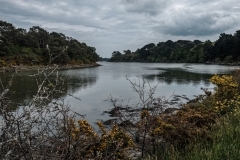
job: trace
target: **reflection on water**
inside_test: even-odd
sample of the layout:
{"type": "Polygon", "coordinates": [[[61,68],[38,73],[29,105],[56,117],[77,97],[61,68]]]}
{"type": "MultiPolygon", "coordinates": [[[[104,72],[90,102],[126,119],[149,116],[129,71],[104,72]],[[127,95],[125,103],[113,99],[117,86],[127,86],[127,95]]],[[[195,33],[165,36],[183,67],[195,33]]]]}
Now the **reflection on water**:
{"type": "MultiPolygon", "coordinates": [[[[72,94],[78,91],[78,90],[85,89],[89,87],[90,87],[96,83],[97,77],[98,76],[91,76],[83,74],[78,74],[80,75],[76,75],[68,76],[67,80],[64,86],[65,88],[66,86],[66,93],[68,93],[72,94]]],[[[62,74],[65,76],[67,75],[62,74]]]]}
{"type": "MultiPolygon", "coordinates": [[[[11,87],[9,92],[7,96],[12,104],[11,107],[13,109],[19,106],[24,105],[28,105],[30,101],[37,92],[37,79],[39,82],[39,77],[37,76],[32,76],[37,73],[32,71],[30,72],[19,72],[18,74],[8,73],[3,74],[1,72],[0,77],[3,84],[3,87],[7,85],[10,81],[11,78],[12,80],[11,87]]],[[[62,98],[65,98],[68,93],[72,94],[78,90],[90,87],[95,84],[97,79],[96,75],[94,76],[88,76],[84,74],[74,75],[70,76],[66,74],[66,71],[59,71],[59,76],[66,79],[65,83],[61,87],[61,92],[58,93],[53,95],[50,100],[54,100],[62,98]]],[[[56,76],[56,72],[49,77],[49,82],[54,83],[56,76]]],[[[40,75],[40,78],[43,79],[43,75],[40,75]]],[[[1,93],[3,89],[1,86],[0,93],[1,93]]]]}
{"type": "MultiPolygon", "coordinates": [[[[63,99],[77,112],[81,114],[86,114],[87,120],[93,123],[98,119],[102,119],[105,120],[109,118],[107,114],[102,115],[103,111],[111,109],[112,105],[109,100],[110,95],[115,98],[119,98],[123,100],[123,104],[132,106],[136,104],[139,99],[137,94],[133,92],[132,86],[126,79],[126,77],[132,81],[136,80],[139,77],[144,77],[149,81],[152,86],[158,85],[155,94],[156,97],[160,96],[164,96],[168,97],[172,95],[184,95],[191,99],[195,95],[201,94],[204,92],[199,88],[204,87],[210,88],[214,87],[209,81],[210,77],[215,74],[228,74],[238,67],[234,66],[211,65],[193,64],[143,63],[115,63],[99,62],[103,66],[90,68],[67,70],[59,71],[59,75],[63,77],[69,77],[63,87],[64,92],[58,95],[54,95],[53,99],[63,99]],[[74,96],[79,98],[82,100],[75,99],[74,96]],[[72,93],[73,97],[68,95],[72,93]]],[[[9,96],[11,101],[20,104],[26,104],[27,100],[31,99],[36,92],[37,87],[36,78],[28,76],[35,73],[33,72],[19,72],[19,74],[15,74],[9,96]]],[[[11,73],[5,73],[7,74],[0,73],[0,76],[4,86],[11,77],[11,73]]],[[[2,87],[0,87],[0,92],[2,91],[2,87]]],[[[13,108],[17,106],[12,104],[13,108]]],[[[50,78],[54,79],[54,75],[50,78]]]]}
{"type": "Polygon", "coordinates": [[[158,81],[161,83],[165,83],[169,85],[170,85],[173,83],[175,83],[179,85],[183,84],[187,84],[192,83],[197,86],[198,85],[202,82],[203,82],[207,85],[211,84],[210,83],[209,79],[211,78],[212,74],[200,73],[195,73],[186,71],[186,70],[175,68],[166,69],[162,68],[156,68],[156,70],[160,70],[161,71],[157,74],[153,74],[145,75],[144,77],[149,81],[158,81]]]}

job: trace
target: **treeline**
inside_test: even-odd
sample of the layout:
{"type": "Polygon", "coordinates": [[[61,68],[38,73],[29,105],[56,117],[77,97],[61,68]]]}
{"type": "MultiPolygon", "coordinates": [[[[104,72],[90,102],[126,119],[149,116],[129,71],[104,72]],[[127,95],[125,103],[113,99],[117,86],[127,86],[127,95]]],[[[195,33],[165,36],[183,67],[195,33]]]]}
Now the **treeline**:
{"type": "Polygon", "coordinates": [[[109,61],[114,62],[173,62],[182,63],[180,62],[189,63],[231,63],[240,61],[240,29],[234,35],[230,34],[226,34],[224,33],[220,34],[219,39],[212,43],[210,40],[203,42],[199,40],[190,41],[188,40],[179,40],[174,42],[170,40],[164,42],[160,42],[156,45],[152,43],[146,45],[140,49],[137,49],[134,53],[129,50],[124,50],[122,55],[122,53],[118,51],[114,51],[109,61]]]}
{"type": "Polygon", "coordinates": [[[51,63],[62,65],[66,65],[68,64],[73,65],[90,64],[94,63],[99,59],[99,55],[96,53],[96,49],[87,45],[86,43],[80,42],[72,37],[68,37],[61,33],[54,32],[50,33],[44,29],[38,26],[33,26],[28,30],[21,28],[17,28],[10,23],[5,22],[0,20],[0,66],[17,65],[31,65],[48,64],[51,58],[51,63]]]}

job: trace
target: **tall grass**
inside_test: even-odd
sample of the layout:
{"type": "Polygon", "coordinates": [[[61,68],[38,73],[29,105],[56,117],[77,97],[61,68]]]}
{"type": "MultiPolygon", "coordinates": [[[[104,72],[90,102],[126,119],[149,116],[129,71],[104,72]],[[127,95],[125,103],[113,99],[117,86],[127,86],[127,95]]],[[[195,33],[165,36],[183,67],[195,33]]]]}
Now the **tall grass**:
{"type": "Polygon", "coordinates": [[[153,158],[146,158],[150,160],[150,159],[155,160],[155,159],[162,160],[226,160],[224,159],[231,160],[236,160],[240,159],[240,112],[239,110],[232,113],[229,113],[217,120],[216,124],[213,125],[210,131],[210,135],[212,136],[212,141],[210,142],[199,142],[194,144],[192,149],[188,151],[183,153],[182,151],[174,150],[176,149],[170,147],[162,150],[159,150],[157,155],[153,158]]]}
{"type": "Polygon", "coordinates": [[[213,141],[212,145],[207,145],[203,143],[198,144],[191,152],[186,154],[183,158],[183,159],[187,158],[188,159],[203,159],[216,160],[231,159],[235,160],[240,159],[240,113],[238,110],[237,112],[228,114],[217,121],[216,125],[214,125],[211,131],[212,137],[213,137],[213,141]]]}

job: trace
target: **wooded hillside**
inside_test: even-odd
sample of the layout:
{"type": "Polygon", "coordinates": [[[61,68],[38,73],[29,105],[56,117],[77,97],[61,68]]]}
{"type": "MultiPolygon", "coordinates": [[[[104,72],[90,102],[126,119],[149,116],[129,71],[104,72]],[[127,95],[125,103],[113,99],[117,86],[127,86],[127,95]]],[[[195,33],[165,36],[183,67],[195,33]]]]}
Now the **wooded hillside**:
{"type": "Polygon", "coordinates": [[[0,20],[0,66],[19,65],[34,65],[45,64],[49,63],[49,59],[53,60],[52,63],[57,64],[64,65],[71,64],[69,65],[78,64],[91,64],[96,62],[99,58],[95,48],[90,46],[83,42],[82,43],[75,39],[71,37],[65,36],[64,34],[55,32],[50,33],[44,29],[38,26],[33,26],[28,30],[21,28],[17,28],[10,23],[5,22],[0,20]]]}
{"type": "Polygon", "coordinates": [[[115,62],[174,62],[198,63],[231,63],[240,61],[240,29],[234,35],[230,34],[226,34],[224,33],[220,34],[219,39],[212,43],[210,40],[203,42],[199,40],[189,41],[191,40],[179,40],[174,42],[170,40],[164,42],[160,42],[156,45],[153,43],[148,44],[139,49],[137,49],[134,53],[129,50],[124,50],[123,54],[118,51],[113,51],[110,61],[115,62]]]}

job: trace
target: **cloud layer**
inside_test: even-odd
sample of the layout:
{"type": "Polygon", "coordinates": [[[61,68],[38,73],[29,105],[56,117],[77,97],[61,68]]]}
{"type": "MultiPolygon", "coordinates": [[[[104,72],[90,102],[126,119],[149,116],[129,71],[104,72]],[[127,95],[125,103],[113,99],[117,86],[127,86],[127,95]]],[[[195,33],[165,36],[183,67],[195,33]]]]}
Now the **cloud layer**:
{"type": "Polygon", "coordinates": [[[220,33],[233,33],[237,30],[240,30],[240,2],[237,0],[180,0],[176,2],[172,0],[167,1],[163,0],[100,0],[71,0],[65,1],[61,0],[57,1],[53,0],[0,0],[0,19],[12,23],[18,28],[28,28],[32,26],[39,26],[49,31],[55,31],[64,33],[65,35],[73,37],[92,46],[96,47],[98,54],[103,57],[110,57],[112,52],[116,50],[122,51],[128,49],[134,51],[144,45],[152,42],[155,43],[162,41],[184,39],[216,40],[220,33]]]}

